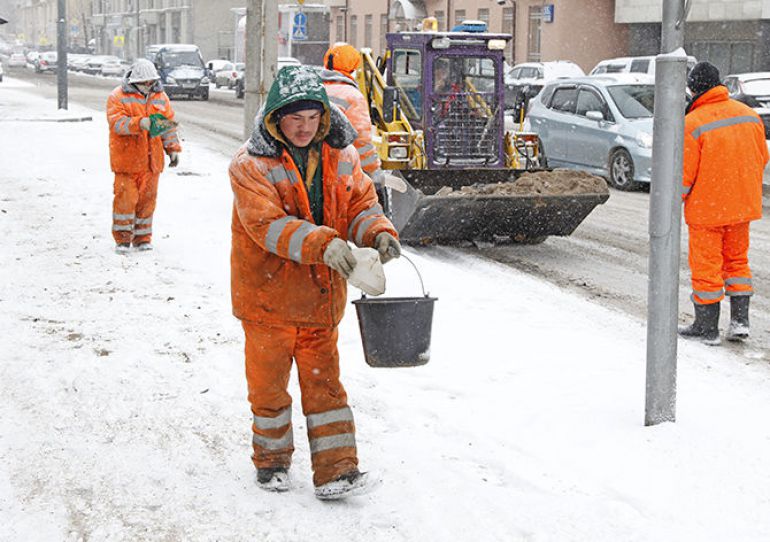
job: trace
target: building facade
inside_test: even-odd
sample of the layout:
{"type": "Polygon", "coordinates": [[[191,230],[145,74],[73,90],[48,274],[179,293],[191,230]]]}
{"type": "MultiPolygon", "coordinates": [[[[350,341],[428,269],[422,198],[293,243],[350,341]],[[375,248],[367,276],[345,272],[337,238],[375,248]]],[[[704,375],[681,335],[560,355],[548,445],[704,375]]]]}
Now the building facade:
{"type": "MultiPolygon", "coordinates": [[[[57,0],[13,0],[12,11],[13,26],[16,41],[30,48],[42,49],[55,48],[57,39],[57,27],[56,23],[58,12],[57,0]]],[[[90,15],[90,0],[67,0],[66,6],[67,14],[67,30],[69,47],[74,50],[85,50],[90,37],[88,33],[88,19],[90,15]]]]}
{"type": "Polygon", "coordinates": [[[531,61],[572,60],[588,71],[600,60],[627,54],[628,42],[628,29],[626,24],[615,22],[615,0],[506,0],[502,5],[496,0],[351,0],[326,0],[331,9],[331,41],[346,41],[357,47],[371,47],[377,56],[385,50],[385,33],[403,30],[414,30],[425,17],[435,17],[442,32],[468,19],[485,21],[491,32],[503,32],[514,36],[508,47],[506,59],[510,64],[531,61]]]}
{"type": "MultiPolygon", "coordinates": [[[[770,0],[700,0],[692,3],[692,8],[685,27],[685,50],[699,60],[706,60],[715,64],[723,75],[753,71],[770,71],[770,0]]],[[[662,0],[617,0],[615,18],[616,22],[629,25],[629,50],[632,55],[655,54],[660,50],[662,0]]]]}

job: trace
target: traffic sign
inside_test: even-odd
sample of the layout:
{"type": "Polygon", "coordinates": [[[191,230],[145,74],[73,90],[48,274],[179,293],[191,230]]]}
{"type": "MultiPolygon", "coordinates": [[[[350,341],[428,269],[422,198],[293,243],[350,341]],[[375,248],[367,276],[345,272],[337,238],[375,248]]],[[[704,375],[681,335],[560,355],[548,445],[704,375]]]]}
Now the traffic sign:
{"type": "Polygon", "coordinates": [[[292,35],[292,40],[297,41],[304,41],[308,39],[307,30],[307,15],[302,12],[297,12],[294,16],[293,20],[292,35]]]}

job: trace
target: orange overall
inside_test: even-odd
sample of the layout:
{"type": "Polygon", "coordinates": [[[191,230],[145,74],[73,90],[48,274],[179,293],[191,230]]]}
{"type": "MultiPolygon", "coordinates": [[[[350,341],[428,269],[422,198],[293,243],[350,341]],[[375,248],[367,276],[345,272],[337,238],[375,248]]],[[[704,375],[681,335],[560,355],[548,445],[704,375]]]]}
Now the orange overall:
{"type": "MultiPolygon", "coordinates": [[[[323,224],[317,225],[313,220],[306,186],[289,152],[271,138],[271,143],[256,145],[266,154],[252,154],[253,148],[245,145],[234,157],[229,170],[234,196],[232,223],[231,284],[234,315],[241,320],[246,336],[246,373],[253,420],[253,461],[256,467],[288,467],[294,450],[291,417],[291,398],[287,391],[292,360],[297,362],[303,412],[306,417],[315,485],[322,485],[356,468],[357,459],[353,418],[339,375],[337,328],[345,309],[347,286],[343,277],[323,263],[323,252],[336,236],[361,246],[372,246],[377,235],[382,232],[398,235],[382,213],[371,180],[363,174],[357,153],[351,145],[336,149],[324,140],[321,146],[323,187],[323,224]]],[[[276,138],[281,138],[274,125],[265,120],[268,131],[276,138]]],[[[325,127],[329,126],[328,110],[325,116],[325,127]]]]}
{"type": "Polygon", "coordinates": [[[164,152],[181,152],[178,136],[175,128],[157,137],[150,137],[149,132],[140,129],[139,122],[154,113],[160,113],[170,120],[174,120],[174,113],[168,97],[156,83],[148,96],[142,94],[133,86],[124,81],[123,85],[113,90],[107,101],[107,115],[110,131],[109,141],[111,168],[115,174],[112,229],[114,240],[120,244],[129,243],[140,244],[150,242],[152,234],[152,217],[155,209],[159,176],[164,167],[164,152]]]}
{"type": "Polygon", "coordinates": [[[751,272],[748,262],[749,236],[749,222],[762,217],[762,176],[768,157],[764,128],[761,118],[750,108],[739,102],[729,99],[727,89],[722,85],[706,92],[695,100],[685,120],[684,170],[683,191],[685,220],[689,228],[689,260],[692,276],[692,301],[702,305],[720,302],[725,296],[753,295],[751,272]]]}

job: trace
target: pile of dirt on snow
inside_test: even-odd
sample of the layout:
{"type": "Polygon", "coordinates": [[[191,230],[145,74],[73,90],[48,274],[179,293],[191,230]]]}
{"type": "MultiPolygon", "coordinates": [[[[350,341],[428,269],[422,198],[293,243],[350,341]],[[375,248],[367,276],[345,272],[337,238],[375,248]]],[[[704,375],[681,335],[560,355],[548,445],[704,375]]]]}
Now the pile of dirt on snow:
{"type": "Polygon", "coordinates": [[[607,184],[603,178],[584,172],[566,169],[554,169],[556,170],[524,173],[516,181],[490,184],[475,184],[463,187],[457,190],[453,190],[449,187],[444,187],[435,194],[442,196],[466,196],[489,195],[497,196],[558,195],[605,194],[609,192],[607,184]]]}

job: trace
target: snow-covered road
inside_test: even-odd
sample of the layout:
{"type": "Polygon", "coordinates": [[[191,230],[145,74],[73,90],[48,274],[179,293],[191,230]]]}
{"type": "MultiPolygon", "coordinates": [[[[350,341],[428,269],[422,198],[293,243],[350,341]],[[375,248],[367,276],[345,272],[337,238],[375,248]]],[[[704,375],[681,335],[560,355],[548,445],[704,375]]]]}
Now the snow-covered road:
{"type": "MultiPolygon", "coordinates": [[[[420,268],[430,293],[437,297],[431,360],[425,367],[393,370],[371,369],[364,362],[353,306],[341,326],[342,373],[356,419],[361,467],[382,471],[384,485],[373,495],[330,504],[314,499],[296,379],[292,378],[296,448],[290,493],[268,494],[256,488],[250,454],[250,422],[242,363],[242,333],[229,305],[229,234],[231,195],[226,170],[229,157],[206,150],[205,142],[186,140],[180,168],[163,173],[154,227],[156,251],[124,257],[114,254],[110,230],[112,189],[103,112],[93,112],[93,123],[3,122],[9,109],[33,113],[55,105],[27,94],[9,79],[0,89],[0,397],[0,540],[170,540],[553,541],[764,540],[770,530],[770,371],[765,364],[692,343],[680,343],[678,423],[643,428],[645,324],[513,270],[451,250],[407,251],[420,268]]],[[[416,295],[420,287],[408,263],[388,263],[388,295],[416,295]]]]}

